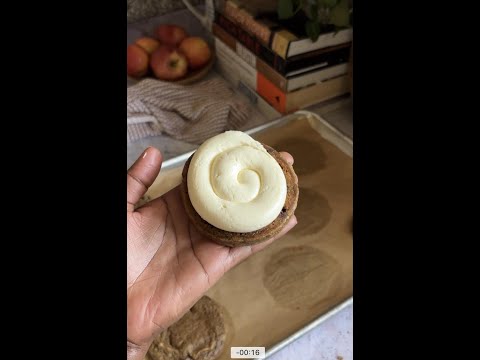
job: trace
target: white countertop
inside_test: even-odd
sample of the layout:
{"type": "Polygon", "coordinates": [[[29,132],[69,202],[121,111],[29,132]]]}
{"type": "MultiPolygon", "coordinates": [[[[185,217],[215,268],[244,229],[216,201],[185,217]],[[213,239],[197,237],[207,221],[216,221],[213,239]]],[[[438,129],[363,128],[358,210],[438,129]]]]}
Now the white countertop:
{"type": "Polygon", "coordinates": [[[288,345],[268,358],[270,360],[290,360],[294,359],[311,360],[353,360],[353,305],[350,305],[292,343],[288,345]]]}

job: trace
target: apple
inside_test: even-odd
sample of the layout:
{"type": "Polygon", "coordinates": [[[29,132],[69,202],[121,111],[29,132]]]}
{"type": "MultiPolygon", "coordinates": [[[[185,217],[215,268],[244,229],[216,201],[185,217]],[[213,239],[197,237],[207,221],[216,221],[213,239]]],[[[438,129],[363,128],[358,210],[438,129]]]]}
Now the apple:
{"type": "Polygon", "coordinates": [[[158,40],[163,44],[174,46],[178,46],[184,38],[186,38],[188,35],[184,28],[177,25],[169,24],[161,24],[156,28],[155,33],[158,40]]]}
{"type": "Polygon", "coordinates": [[[127,46],[127,74],[133,77],[141,77],[145,75],[148,71],[149,59],[148,54],[142,48],[135,44],[130,44],[132,45],[127,46]]]}
{"type": "Polygon", "coordinates": [[[149,37],[144,37],[137,39],[134,43],[139,46],[143,49],[150,55],[159,47],[160,43],[159,41],[153,38],[149,37]]]}
{"type": "Polygon", "coordinates": [[[193,70],[201,68],[207,64],[212,56],[210,48],[205,40],[199,37],[187,37],[180,43],[179,49],[186,57],[190,68],[193,70]]]}
{"type": "Polygon", "coordinates": [[[188,67],[188,63],[186,57],[183,55],[176,49],[170,46],[160,45],[160,47],[152,53],[150,61],[150,66],[154,74],[158,79],[165,80],[175,80],[183,77],[187,73],[188,67]]]}

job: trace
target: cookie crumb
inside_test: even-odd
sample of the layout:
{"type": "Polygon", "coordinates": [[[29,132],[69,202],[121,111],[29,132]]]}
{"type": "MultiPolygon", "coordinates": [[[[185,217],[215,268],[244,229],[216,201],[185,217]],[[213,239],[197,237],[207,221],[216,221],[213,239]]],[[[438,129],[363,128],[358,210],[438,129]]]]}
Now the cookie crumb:
{"type": "Polygon", "coordinates": [[[135,210],[149,202],[151,199],[152,198],[148,195],[145,195],[141,197],[139,201],[135,204],[134,208],[135,210]]]}

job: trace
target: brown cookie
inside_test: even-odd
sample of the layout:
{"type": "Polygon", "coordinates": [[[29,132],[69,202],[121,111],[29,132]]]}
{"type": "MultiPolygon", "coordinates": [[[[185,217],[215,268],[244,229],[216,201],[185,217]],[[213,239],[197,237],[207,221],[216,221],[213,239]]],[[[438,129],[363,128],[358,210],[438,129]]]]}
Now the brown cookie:
{"type": "Polygon", "coordinates": [[[214,360],[221,352],[225,343],[226,335],[224,319],[220,306],[214,301],[207,296],[203,296],[181,319],[160,334],[153,342],[148,351],[146,359],[153,360],[214,360]]]}
{"type": "Polygon", "coordinates": [[[284,207],[276,219],[268,225],[256,231],[243,233],[239,233],[222,230],[210,224],[201,218],[194,208],[190,200],[188,193],[187,176],[189,167],[193,154],[187,161],[184,167],[182,174],[181,194],[185,208],[190,220],[198,231],[202,235],[222,245],[232,247],[251,245],[265,241],[278,234],[287,223],[293,214],[296,208],[299,194],[298,183],[298,179],[291,165],[286,162],[277,151],[267,145],[263,145],[268,152],[279,164],[285,176],[287,185],[287,193],[284,207]]]}

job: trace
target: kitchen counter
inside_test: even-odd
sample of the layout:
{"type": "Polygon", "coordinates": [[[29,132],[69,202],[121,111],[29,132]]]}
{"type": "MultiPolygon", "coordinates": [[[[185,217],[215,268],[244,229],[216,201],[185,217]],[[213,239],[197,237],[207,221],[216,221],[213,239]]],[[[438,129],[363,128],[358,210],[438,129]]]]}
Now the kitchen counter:
{"type": "MultiPolygon", "coordinates": [[[[179,140],[174,139],[167,135],[160,135],[139,140],[128,144],[127,151],[127,168],[130,167],[147,146],[154,146],[161,150],[165,160],[194,150],[198,145],[189,143],[179,140]]],[[[353,139],[353,127],[352,104],[349,98],[341,98],[322,104],[316,105],[306,109],[321,116],[327,121],[348,137],[353,139]]],[[[247,123],[240,129],[244,131],[268,122],[266,118],[255,109],[253,109],[253,112],[247,123]]],[[[239,93],[238,97],[244,97],[244,95],[239,93]]],[[[214,74],[210,76],[220,76],[214,74]]]]}
{"type": "Polygon", "coordinates": [[[311,360],[353,360],[353,305],[350,305],[309,332],[297,340],[271,356],[268,360],[290,360],[294,359],[311,360]]]}
{"type": "MultiPolygon", "coordinates": [[[[353,360],[353,306],[349,306],[330,318],[320,325],[283,349],[273,355],[270,359],[275,360],[299,359],[306,360],[353,360]]],[[[353,139],[353,126],[352,103],[349,97],[342,97],[319,104],[306,109],[320,115],[345,135],[353,139]]],[[[127,167],[128,169],[147,146],[155,146],[161,150],[165,160],[196,149],[197,145],[173,139],[167,135],[162,135],[144,139],[128,144],[127,149],[127,167]]],[[[205,31],[197,20],[187,11],[180,11],[144,21],[128,24],[127,29],[127,44],[132,42],[141,35],[150,33],[156,24],[170,21],[185,26],[190,34],[205,35],[205,31]]],[[[248,123],[240,130],[247,130],[269,121],[255,109],[248,123]]],[[[220,76],[214,72],[208,76],[220,76]]]]}
{"type": "MultiPolygon", "coordinates": [[[[293,359],[312,360],[353,360],[353,306],[349,306],[330,318],[320,325],[305,335],[272,356],[270,360],[289,360],[293,359]]],[[[127,163],[131,164],[146,147],[150,145],[156,146],[161,149],[165,156],[169,158],[195,149],[195,145],[172,139],[167,136],[159,136],[138,141],[129,145],[127,163]]],[[[337,108],[332,109],[324,105],[311,108],[309,110],[318,114],[342,132],[353,139],[352,103],[346,100],[340,107],[337,103],[337,108]]],[[[252,127],[259,124],[254,122],[246,125],[252,127]]]]}
{"type": "MultiPolygon", "coordinates": [[[[127,25],[127,45],[133,42],[138,38],[145,34],[151,34],[158,23],[176,23],[184,26],[188,33],[208,38],[208,34],[197,19],[190,14],[188,10],[183,10],[140,21],[127,25]]],[[[165,135],[161,135],[139,140],[135,142],[128,144],[127,151],[127,168],[131,166],[144,149],[149,146],[155,146],[161,150],[165,160],[166,160],[184,153],[194,150],[198,145],[177,140],[165,135]]],[[[320,115],[345,134],[353,139],[352,103],[348,97],[342,97],[314,105],[306,109],[320,115]]],[[[244,131],[270,121],[253,106],[253,111],[247,122],[240,130],[244,131]]],[[[248,98],[243,94],[238,91],[238,96],[248,102],[248,98]]],[[[208,76],[209,78],[219,76],[214,70],[208,76]]],[[[127,78],[127,86],[131,86],[135,83],[127,78]]]]}

